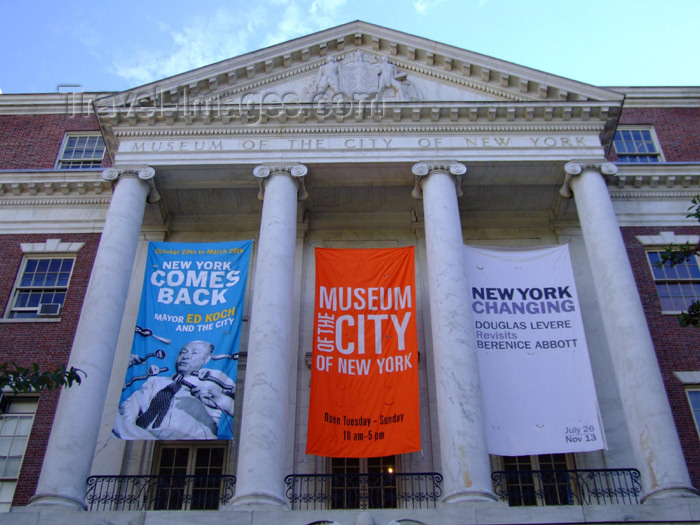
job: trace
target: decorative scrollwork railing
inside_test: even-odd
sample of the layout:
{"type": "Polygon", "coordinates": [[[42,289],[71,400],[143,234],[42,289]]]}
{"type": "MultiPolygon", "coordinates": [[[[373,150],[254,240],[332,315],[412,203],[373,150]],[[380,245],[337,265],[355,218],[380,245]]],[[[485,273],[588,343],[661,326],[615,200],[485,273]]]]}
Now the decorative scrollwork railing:
{"type": "Polygon", "coordinates": [[[235,475],[142,475],[140,476],[91,476],[87,481],[87,493],[86,500],[89,511],[155,510],[215,510],[233,497],[235,482],[235,475]]]}
{"type": "Polygon", "coordinates": [[[640,473],[635,469],[607,469],[591,470],[548,470],[498,471],[491,474],[496,495],[511,506],[548,505],[589,505],[638,504],[641,492],[640,473]]]}
{"type": "Polygon", "coordinates": [[[411,509],[428,508],[435,508],[442,494],[442,476],[438,473],[380,473],[370,474],[348,473],[336,473],[332,474],[298,474],[290,475],[285,478],[287,499],[291,502],[292,510],[348,509],[391,508],[411,509]]]}

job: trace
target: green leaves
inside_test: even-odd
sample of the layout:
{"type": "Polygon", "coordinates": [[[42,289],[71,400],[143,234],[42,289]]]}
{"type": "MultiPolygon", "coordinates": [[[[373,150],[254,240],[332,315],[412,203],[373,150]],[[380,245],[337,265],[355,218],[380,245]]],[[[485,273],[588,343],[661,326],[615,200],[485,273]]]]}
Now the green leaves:
{"type": "Polygon", "coordinates": [[[700,246],[692,246],[688,243],[678,246],[671,244],[660,255],[660,260],[653,264],[654,266],[660,268],[664,266],[674,266],[682,263],[700,252],[700,246]]]}
{"type": "Polygon", "coordinates": [[[700,222],[700,195],[696,195],[692,200],[692,206],[688,208],[689,213],[686,216],[686,218],[694,218],[700,222]]]}
{"type": "Polygon", "coordinates": [[[697,327],[700,325],[700,302],[696,301],[689,305],[687,311],[682,313],[678,315],[679,324],[684,327],[692,326],[697,327]]]}
{"type": "Polygon", "coordinates": [[[41,371],[38,363],[33,363],[28,367],[21,367],[14,363],[0,363],[0,390],[8,386],[14,393],[19,393],[38,392],[46,390],[54,390],[64,387],[69,387],[74,384],[80,384],[82,380],[81,374],[86,377],[85,372],[74,367],[68,369],[64,366],[60,366],[53,370],[47,370],[41,371]]]}

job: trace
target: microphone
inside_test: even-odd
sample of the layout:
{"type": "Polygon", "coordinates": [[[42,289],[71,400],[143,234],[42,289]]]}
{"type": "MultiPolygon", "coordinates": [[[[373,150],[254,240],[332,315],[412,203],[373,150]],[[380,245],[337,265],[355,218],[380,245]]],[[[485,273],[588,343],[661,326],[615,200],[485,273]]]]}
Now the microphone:
{"type": "Polygon", "coordinates": [[[166,344],[170,344],[172,340],[153,334],[152,330],[145,328],[143,328],[137,325],[134,332],[144,337],[150,336],[166,344]]]}
{"type": "Polygon", "coordinates": [[[134,377],[126,383],[122,390],[123,392],[127,388],[131,386],[134,382],[147,379],[152,376],[155,376],[161,373],[166,372],[169,370],[167,367],[160,367],[157,365],[150,365],[147,370],[146,375],[134,377]]]}
{"type": "Polygon", "coordinates": [[[144,363],[149,357],[155,357],[158,359],[164,359],[167,355],[165,351],[161,349],[159,349],[154,352],[148,354],[142,357],[135,354],[131,354],[130,361],[128,368],[132,367],[132,366],[144,363]]]}

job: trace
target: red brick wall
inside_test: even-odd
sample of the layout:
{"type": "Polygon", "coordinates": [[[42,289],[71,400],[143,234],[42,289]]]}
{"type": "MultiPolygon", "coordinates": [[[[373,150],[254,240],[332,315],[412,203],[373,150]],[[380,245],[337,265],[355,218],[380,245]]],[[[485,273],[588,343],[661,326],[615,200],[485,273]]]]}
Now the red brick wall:
{"type": "MultiPolygon", "coordinates": [[[[95,116],[75,116],[59,115],[18,115],[0,116],[0,169],[5,170],[53,169],[66,131],[99,131],[99,125],[95,116]]],[[[102,165],[108,165],[106,155],[102,165]]]]}
{"type": "MultiPolygon", "coordinates": [[[[666,162],[685,162],[700,161],[700,108],[624,108],[618,125],[652,125],[659,141],[666,162]]],[[[612,147],[611,151],[610,160],[617,161],[617,156],[612,147]]]]}
{"type": "MultiPolygon", "coordinates": [[[[0,361],[13,362],[25,366],[36,361],[44,369],[52,369],[61,364],[67,363],[100,236],[99,234],[34,234],[30,235],[0,235],[0,304],[4,310],[8,302],[23,256],[20,247],[20,242],[44,242],[48,238],[59,238],[64,242],[85,242],[84,246],[76,255],[76,261],[61,317],[61,322],[49,323],[29,322],[0,324],[0,361]]],[[[47,392],[40,395],[38,407],[13,501],[13,505],[26,505],[30,497],[34,494],[42,464],[58,398],[58,392],[47,392]]]]}
{"type": "MultiPolygon", "coordinates": [[[[671,228],[628,227],[621,228],[656,351],[657,356],[686,460],[694,486],[700,490],[700,439],[693,420],[683,384],[673,375],[674,371],[700,371],[700,328],[681,327],[673,315],[660,315],[661,308],[646,254],[646,249],[635,237],[639,235],[656,235],[661,231],[669,231],[671,228]]],[[[675,234],[700,234],[700,227],[672,228],[675,234]]]]}

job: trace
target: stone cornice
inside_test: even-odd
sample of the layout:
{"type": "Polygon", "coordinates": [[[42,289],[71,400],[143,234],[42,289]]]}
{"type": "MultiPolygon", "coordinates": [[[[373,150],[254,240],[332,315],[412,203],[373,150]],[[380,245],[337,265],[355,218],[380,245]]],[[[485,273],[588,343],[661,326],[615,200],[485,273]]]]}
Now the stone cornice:
{"type": "Polygon", "coordinates": [[[700,187],[700,163],[659,163],[657,164],[641,164],[635,165],[617,164],[619,173],[608,178],[608,184],[613,192],[613,186],[619,189],[696,188],[700,187]]]}
{"type": "Polygon", "coordinates": [[[0,208],[5,207],[40,207],[44,206],[48,207],[65,206],[92,206],[96,205],[100,206],[109,204],[111,200],[111,194],[100,197],[77,197],[55,198],[48,198],[44,195],[38,195],[31,197],[22,197],[7,199],[0,197],[0,208]]]}
{"type": "Polygon", "coordinates": [[[15,205],[23,205],[24,201],[40,204],[70,203],[83,204],[100,204],[111,200],[111,184],[101,178],[101,172],[29,171],[1,171],[0,176],[0,205],[4,206],[15,205]]]}
{"type": "Polygon", "coordinates": [[[469,103],[425,102],[402,103],[388,102],[376,105],[349,102],[342,104],[323,105],[310,103],[298,104],[269,104],[244,107],[239,104],[206,107],[190,106],[155,107],[151,106],[119,108],[100,114],[101,124],[117,133],[117,127],[123,128],[150,127],[197,124],[202,126],[235,125],[250,127],[260,125],[280,125],[286,127],[291,123],[306,124],[333,122],[347,125],[366,122],[386,123],[417,122],[425,123],[477,122],[506,124],[510,122],[541,122],[550,125],[569,122],[578,124],[604,122],[618,119],[620,105],[603,102],[558,103],[554,102],[473,102],[469,103]]]}
{"type": "Polygon", "coordinates": [[[0,115],[16,115],[57,114],[78,115],[82,116],[95,114],[92,107],[92,101],[97,98],[106,96],[107,93],[77,92],[70,93],[28,94],[0,94],[0,115]]]}
{"type": "Polygon", "coordinates": [[[612,133],[621,107],[604,102],[561,103],[538,102],[520,103],[496,102],[487,103],[386,103],[379,113],[372,114],[372,108],[366,105],[359,111],[331,114],[320,112],[314,104],[298,105],[291,114],[280,115],[280,105],[269,105],[251,109],[242,113],[236,109],[230,114],[226,111],[208,115],[198,113],[187,115],[183,111],[162,115],[134,114],[126,119],[119,111],[114,117],[102,119],[103,135],[113,158],[117,150],[119,141],[124,138],[147,137],[170,137],[200,135],[233,135],[296,134],[409,133],[540,132],[545,133],[562,132],[594,133],[600,135],[601,142],[605,148],[612,139],[612,133]]]}
{"type": "Polygon", "coordinates": [[[197,136],[220,136],[263,135],[284,135],[305,134],[311,131],[317,135],[338,133],[350,135],[354,134],[415,133],[486,133],[491,132],[506,133],[510,132],[559,133],[571,132],[598,133],[603,129],[604,123],[599,123],[539,124],[500,124],[448,125],[444,124],[406,125],[348,126],[333,126],[295,127],[277,127],[269,126],[218,128],[213,127],[175,128],[161,129],[149,128],[120,130],[114,134],[119,138],[171,138],[197,136]]]}
{"type": "Polygon", "coordinates": [[[700,87],[689,86],[685,87],[609,87],[608,89],[624,94],[626,98],[623,106],[627,108],[638,107],[700,107],[700,87]]]}
{"type": "Polygon", "coordinates": [[[635,192],[631,191],[625,191],[611,190],[610,195],[611,199],[615,200],[648,199],[669,199],[690,201],[694,197],[698,195],[698,190],[693,191],[691,190],[683,192],[684,191],[649,191],[646,188],[645,191],[639,191],[635,192]]]}
{"type": "MultiPolygon", "coordinates": [[[[403,70],[414,72],[431,79],[441,80],[480,92],[496,96],[512,101],[537,101],[543,99],[535,93],[530,94],[524,87],[516,94],[506,89],[509,85],[510,79],[507,74],[502,73],[500,84],[496,83],[489,83],[491,76],[491,72],[486,74],[482,72],[481,77],[472,78],[464,74],[464,71],[455,73],[451,70],[436,70],[416,62],[405,60],[394,60],[394,63],[401,66],[403,70]]],[[[562,93],[559,100],[568,100],[568,92],[566,95],[562,93]]],[[[577,100],[579,97],[572,97],[572,100],[577,100]]]]}

